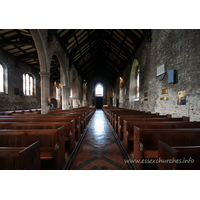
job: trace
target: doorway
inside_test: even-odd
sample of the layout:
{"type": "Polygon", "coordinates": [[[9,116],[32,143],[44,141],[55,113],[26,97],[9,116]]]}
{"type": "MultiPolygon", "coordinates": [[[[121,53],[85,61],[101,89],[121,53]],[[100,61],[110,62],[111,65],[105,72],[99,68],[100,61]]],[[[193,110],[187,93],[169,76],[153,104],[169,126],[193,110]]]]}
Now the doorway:
{"type": "Polygon", "coordinates": [[[103,103],[103,97],[96,97],[96,108],[98,109],[102,109],[103,103]]]}
{"type": "Polygon", "coordinates": [[[116,99],[116,107],[119,107],[119,99],[116,99]]]}

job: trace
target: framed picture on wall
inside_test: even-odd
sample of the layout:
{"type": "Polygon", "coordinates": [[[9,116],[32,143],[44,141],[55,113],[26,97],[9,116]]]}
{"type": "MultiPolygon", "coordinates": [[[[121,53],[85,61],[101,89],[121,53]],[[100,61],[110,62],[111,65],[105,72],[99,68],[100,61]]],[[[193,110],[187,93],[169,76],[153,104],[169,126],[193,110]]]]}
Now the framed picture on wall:
{"type": "Polygon", "coordinates": [[[186,91],[179,91],[178,94],[178,99],[177,104],[180,105],[186,105],[186,91]]]}

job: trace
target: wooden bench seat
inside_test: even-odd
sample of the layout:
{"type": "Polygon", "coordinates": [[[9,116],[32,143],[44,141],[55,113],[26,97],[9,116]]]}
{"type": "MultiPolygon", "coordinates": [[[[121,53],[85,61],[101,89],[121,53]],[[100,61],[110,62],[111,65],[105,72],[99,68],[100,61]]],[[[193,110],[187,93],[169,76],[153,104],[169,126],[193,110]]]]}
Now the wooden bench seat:
{"type": "Polygon", "coordinates": [[[42,148],[40,152],[40,158],[44,160],[49,159],[53,159],[55,156],[55,150],[52,146],[52,148],[42,148]]]}
{"type": "Polygon", "coordinates": [[[154,159],[158,158],[158,150],[144,150],[144,158],[149,159],[154,159]]]}

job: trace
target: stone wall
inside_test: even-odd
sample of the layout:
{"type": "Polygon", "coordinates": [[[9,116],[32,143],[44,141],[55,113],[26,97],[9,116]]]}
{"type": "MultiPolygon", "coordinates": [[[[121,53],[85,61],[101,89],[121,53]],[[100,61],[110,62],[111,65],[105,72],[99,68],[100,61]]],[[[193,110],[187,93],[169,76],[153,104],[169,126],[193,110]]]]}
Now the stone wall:
{"type": "Polygon", "coordinates": [[[2,93],[0,93],[0,109],[1,111],[8,110],[29,109],[34,108],[40,108],[41,106],[41,96],[40,83],[39,70],[31,68],[30,66],[23,62],[19,62],[17,66],[16,65],[15,61],[15,57],[5,52],[0,50],[0,61],[4,63],[7,67],[8,71],[8,94],[2,93]],[[36,94],[33,96],[23,96],[22,91],[23,93],[23,73],[27,73],[29,72],[36,77],[36,94]],[[19,93],[18,95],[14,94],[14,88],[18,88],[19,89],[19,93]]]}
{"type": "Polygon", "coordinates": [[[90,106],[94,104],[92,103],[96,104],[95,89],[95,87],[97,83],[101,83],[103,86],[103,105],[113,105],[109,103],[112,98],[112,87],[110,83],[104,78],[100,76],[98,76],[88,83],[87,88],[88,86],[87,91],[87,95],[88,105],[90,106]]]}
{"type": "MultiPolygon", "coordinates": [[[[135,54],[135,58],[139,61],[140,73],[140,94],[139,101],[127,101],[127,108],[154,112],[158,112],[161,114],[170,114],[175,117],[189,116],[191,121],[200,121],[200,49],[200,30],[152,30],[152,37],[151,48],[147,50],[146,43],[146,38],[135,54]],[[166,69],[166,73],[163,80],[156,80],[156,68],[165,63],[166,69]],[[186,91],[186,105],[177,105],[179,91],[186,91]],[[176,83],[174,84],[168,83],[168,71],[173,69],[176,70],[176,83]],[[167,89],[167,94],[161,94],[161,89],[167,89]],[[168,96],[168,100],[160,100],[160,99],[168,96]],[[148,92],[148,96],[144,97],[144,92],[148,92]],[[147,100],[142,103],[141,100],[142,97],[147,100]]],[[[129,86],[131,67],[127,66],[122,75],[124,82],[124,86],[129,90],[128,84],[129,86]]],[[[127,99],[124,94],[124,99],[127,99]]],[[[125,102],[124,105],[120,107],[125,107],[125,102]]]]}

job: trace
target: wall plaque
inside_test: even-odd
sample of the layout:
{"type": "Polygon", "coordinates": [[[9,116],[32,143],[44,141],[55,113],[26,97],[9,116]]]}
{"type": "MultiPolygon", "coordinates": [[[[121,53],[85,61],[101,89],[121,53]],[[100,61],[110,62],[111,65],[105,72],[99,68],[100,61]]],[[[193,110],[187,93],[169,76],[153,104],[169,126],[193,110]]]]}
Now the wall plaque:
{"type": "Polygon", "coordinates": [[[161,92],[161,94],[167,94],[168,90],[167,92],[167,89],[162,89],[161,92]]]}
{"type": "Polygon", "coordinates": [[[148,97],[148,92],[145,92],[144,95],[144,97],[148,97]]]}
{"type": "Polygon", "coordinates": [[[168,100],[168,97],[162,97],[164,98],[160,98],[160,100],[168,100]]]}

